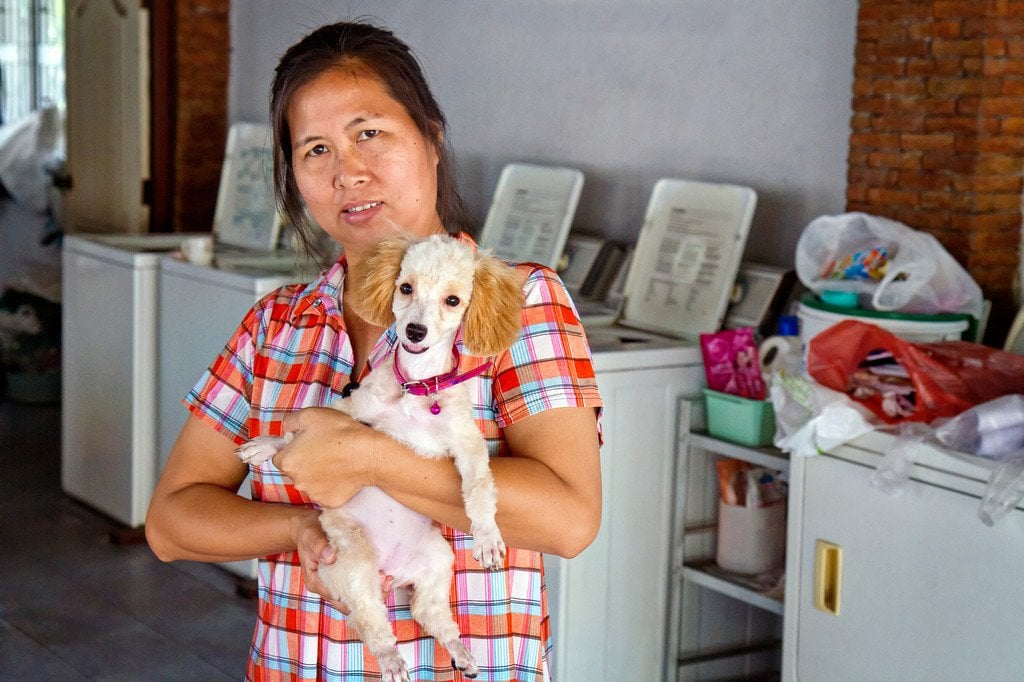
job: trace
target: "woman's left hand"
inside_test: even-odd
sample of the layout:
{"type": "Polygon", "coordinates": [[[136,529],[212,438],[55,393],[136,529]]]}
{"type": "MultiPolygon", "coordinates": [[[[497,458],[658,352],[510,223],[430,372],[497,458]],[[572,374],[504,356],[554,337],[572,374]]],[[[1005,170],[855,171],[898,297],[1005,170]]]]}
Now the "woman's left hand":
{"type": "Polygon", "coordinates": [[[373,485],[376,479],[378,457],[383,435],[371,428],[334,409],[323,407],[310,407],[289,414],[284,421],[285,431],[295,433],[293,440],[273,457],[274,464],[291,479],[296,488],[322,507],[340,507],[366,485],[373,485]]]}

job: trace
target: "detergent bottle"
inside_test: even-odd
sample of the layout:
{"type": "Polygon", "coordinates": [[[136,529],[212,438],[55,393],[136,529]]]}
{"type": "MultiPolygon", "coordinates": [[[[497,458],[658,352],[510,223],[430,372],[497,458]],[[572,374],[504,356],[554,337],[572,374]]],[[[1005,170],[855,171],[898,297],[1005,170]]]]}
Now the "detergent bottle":
{"type": "Polygon", "coordinates": [[[762,374],[766,379],[778,373],[797,374],[803,374],[803,354],[799,334],[799,318],[794,315],[781,315],[777,325],[777,334],[767,338],[759,345],[758,352],[761,363],[762,374]]]}

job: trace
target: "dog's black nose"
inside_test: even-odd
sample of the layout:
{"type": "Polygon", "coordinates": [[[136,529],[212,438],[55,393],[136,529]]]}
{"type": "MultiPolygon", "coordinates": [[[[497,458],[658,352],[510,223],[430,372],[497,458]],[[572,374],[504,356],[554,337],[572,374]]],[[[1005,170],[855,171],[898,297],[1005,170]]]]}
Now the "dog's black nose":
{"type": "Polygon", "coordinates": [[[416,323],[411,323],[406,326],[405,333],[408,340],[414,343],[418,343],[424,339],[427,334],[427,327],[424,325],[416,323]]]}

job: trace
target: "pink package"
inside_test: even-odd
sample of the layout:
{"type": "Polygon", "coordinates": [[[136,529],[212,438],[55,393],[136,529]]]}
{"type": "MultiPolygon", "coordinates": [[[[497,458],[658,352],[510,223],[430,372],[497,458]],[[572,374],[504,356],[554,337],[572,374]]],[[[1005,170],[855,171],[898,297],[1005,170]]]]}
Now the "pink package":
{"type": "Polygon", "coordinates": [[[752,327],[743,327],[710,334],[700,334],[700,340],[708,389],[757,400],[766,399],[766,387],[761,373],[760,364],[752,327]]]}

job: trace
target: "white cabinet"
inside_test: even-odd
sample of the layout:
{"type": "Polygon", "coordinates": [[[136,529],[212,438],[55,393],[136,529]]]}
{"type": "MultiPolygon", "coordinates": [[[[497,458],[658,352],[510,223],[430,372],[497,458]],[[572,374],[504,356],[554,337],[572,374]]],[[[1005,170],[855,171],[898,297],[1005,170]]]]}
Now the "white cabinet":
{"type": "Polygon", "coordinates": [[[698,349],[676,343],[673,347],[627,351],[595,351],[594,360],[599,385],[605,404],[603,422],[605,441],[601,451],[603,510],[601,528],[594,543],[573,560],[545,557],[554,646],[552,678],[561,682],[620,682],[626,680],[661,680],[665,673],[670,556],[668,539],[671,533],[677,424],[680,399],[696,397],[704,380],[698,349]]]}
{"type": "Polygon", "coordinates": [[[988,471],[930,448],[920,453],[910,483],[895,497],[870,485],[871,472],[892,442],[879,434],[869,434],[854,445],[837,448],[834,454],[795,460],[792,469],[790,520],[791,557],[788,568],[784,679],[834,682],[872,680],[1024,680],[1024,593],[1018,581],[1024,562],[1024,509],[1018,508],[989,528],[975,515],[988,471]]]}
{"type": "Polygon", "coordinates": [[[784,609],[783,599],[772,590],[780,578],[779,571],[762,577],[763,582],[729,573],[718,567],[714,560],[719,490],[714,461],[721,457],[730,457],[785,473],[789,467],[789,458],[773,448],[753,448],[728,442],[700,433],[689,433],[681,429],[679,435],[679,453],[672,548],[671,614],[670,619],[668,681],[738,678],[778,671],[784,609]]]}

